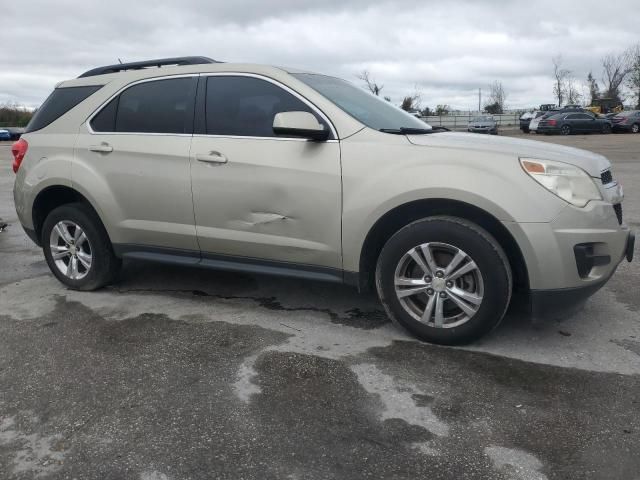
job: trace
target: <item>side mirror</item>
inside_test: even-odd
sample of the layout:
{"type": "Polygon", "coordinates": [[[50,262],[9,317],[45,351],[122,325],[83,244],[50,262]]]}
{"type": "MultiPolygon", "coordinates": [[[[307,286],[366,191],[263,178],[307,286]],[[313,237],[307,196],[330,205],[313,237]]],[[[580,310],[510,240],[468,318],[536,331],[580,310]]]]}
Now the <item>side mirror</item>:
{"type": "Polygon", "coordinates": [[[298,111],[293,111],[289,112],[280,112],[275,115],[273,123],[273,130],[275,134],[285,136],[306,138],[318,141],[323,141],[328,139],[329,135],[329,130],[323,125],[319,123],[314,115],[308,112],[298,111]]]}

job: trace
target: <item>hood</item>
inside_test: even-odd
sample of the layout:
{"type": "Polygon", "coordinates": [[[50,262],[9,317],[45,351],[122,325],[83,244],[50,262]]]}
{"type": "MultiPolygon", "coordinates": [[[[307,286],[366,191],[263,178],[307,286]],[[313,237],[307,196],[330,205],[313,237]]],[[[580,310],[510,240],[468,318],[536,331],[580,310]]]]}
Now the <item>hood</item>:
{"type": "Polygon", "coordinates": [[[515,158],[524,157],[564,162],[580,167],[593,177],[600,177],[602,171],[610,168],[610,163],[604,156],[585,150],[539,141],[491,136],[481,136],[465,133],[447,132],[422,135],[407,135],[408,140],[415,145],[446,148],[464,149],[474,151],[493,152],[504,155],[511,155],[515,158]]]}

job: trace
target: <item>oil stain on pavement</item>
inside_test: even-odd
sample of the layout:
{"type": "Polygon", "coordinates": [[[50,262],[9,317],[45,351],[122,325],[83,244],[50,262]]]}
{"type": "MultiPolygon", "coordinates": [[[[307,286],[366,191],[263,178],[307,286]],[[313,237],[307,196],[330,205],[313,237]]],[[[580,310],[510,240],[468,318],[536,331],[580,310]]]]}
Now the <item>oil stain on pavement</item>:
{"type": "Polygon", "coordinates": [[[29,320],[0,316],[0,385],[0,478],[164,479],[245,478],[273,479],[288,478],[571,479],[634,479],[640,470],[640,460],[635,454],[640,443],[639,377],[547,366],[485,354],[398,340],[370,346],[326,344],[319,339],[300,340],[298,332],[246,324],[144,313],[112,321],[85,304],[59,296],[52,311],[29,320]],[[247,368],[244,397],[239,396],[237,384],[243,368],[247,368]]]}

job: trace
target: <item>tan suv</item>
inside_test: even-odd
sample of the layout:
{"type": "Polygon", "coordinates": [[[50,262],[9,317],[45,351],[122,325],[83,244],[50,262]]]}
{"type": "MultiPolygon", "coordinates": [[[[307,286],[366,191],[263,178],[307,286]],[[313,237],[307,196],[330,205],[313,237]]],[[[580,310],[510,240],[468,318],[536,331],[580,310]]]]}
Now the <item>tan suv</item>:
{"type": "Polygon", "coordinates": [[[115,280],[122,257],[340,282],[364,289],[375,287],[389,316],[421,339],[446,344],[469,342],[497,326],[509,305],[514,290],[528,295],[534,312],[576,304],[604,285],[623,258],[632,259],[634,238],[622,219],[622,191],[604,156],[551,144],[450,132],[435,128],[339,78],[268,66],[220,63],[204,57],[185,57],[96,68],[58,85],[33,118],[21,140],[14,145],[15,203],[20,221],[31,238],[41,246],[53,274],[70,289],[93,290],[115,280]]]}

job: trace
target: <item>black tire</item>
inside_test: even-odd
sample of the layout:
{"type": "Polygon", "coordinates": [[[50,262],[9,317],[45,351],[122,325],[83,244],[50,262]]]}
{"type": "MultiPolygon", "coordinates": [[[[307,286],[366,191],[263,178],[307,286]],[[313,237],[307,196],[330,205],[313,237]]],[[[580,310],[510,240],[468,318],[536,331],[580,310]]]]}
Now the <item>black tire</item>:
{"type": "Polygon", "coordinates": [[[507,257],[497,241],[485,230],[476,224],[456,217],[436,216],[418,220],[402,228],[389,239],[383,248],[378,259],[376,270],[376,285],[379,297],[389,317],[395,322],[420,339],[432,343],[447,345],[466,344],[480,338],[498,325],[506,313],[512,294],[512,273],[507,257]],[[438,327],[421,322],[408,313],[402,305],[396,293],[395,280],[396,269],[409,250],[429,242],[439,242],[461,249],[476,263],[484,284],[482,302],[473,316],[460,325],[447,328],[438,327]]]}
{"type": "Polygon", "coordinates": [[[108,235],[102,223],[93,210],[83,203],[73,203],[60,206],[51,211],[44,221],[41,234],[41,242],[45,258],[54,276],[62,283],[71,289],[88,291],[98,289],[112,282],[120,271],[121,261],[115,255],[108,235]],[[80,227],[87,237],[92,258],[90,268],[86,269],[84,277],[79,279],[73,279],[65,275],[55,264],[50,245],[51,232],[60,221],[72,222],[80,227]]]}
{"type": "Polygon", "coordinates": [[[529,128],[524,128],[522,129],[523,133],[528,134],[530,132],[529,128]]]}
{"type": "Polygon", "coordinates": [[[640,131],[640,124],[636,123],[634,123],[631,127],[631,133],[639,133],[640,131]]]}
{"type": "Polygon", "coordinates": [[[608,124],[604,124],[603,126],[602,133],[605,134],[610,134],[612,130],[612,129],[611,125],[608,124]]]}
{"type": "Polygon", "coordinates": [[[571,127],[568,125],[563,125],[560,130],[560,133],[563,135],[570,135],[571,133],[571,127]]]}

